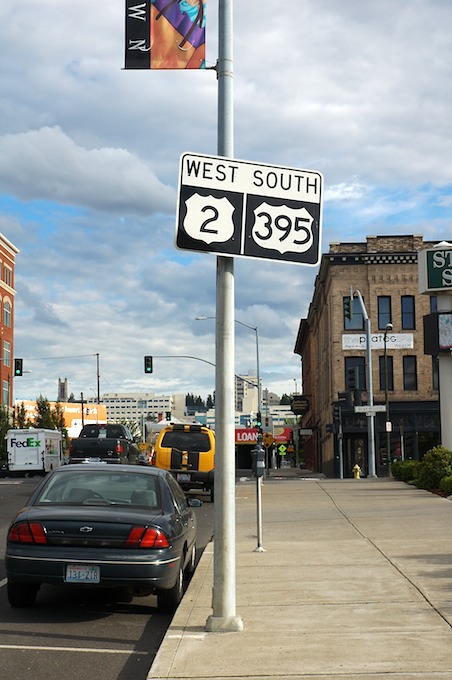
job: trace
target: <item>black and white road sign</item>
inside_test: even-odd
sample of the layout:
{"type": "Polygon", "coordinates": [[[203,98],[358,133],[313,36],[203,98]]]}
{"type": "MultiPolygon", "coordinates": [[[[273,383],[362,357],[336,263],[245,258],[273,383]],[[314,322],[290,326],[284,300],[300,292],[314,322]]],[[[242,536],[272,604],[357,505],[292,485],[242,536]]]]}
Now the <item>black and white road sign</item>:
{"type": "Polygon", "coordinates": [[[181,156],[176,231],[176,246],[181,249],[216,253],[221,255],[284,261],[311,266],[317,265],[320,259],[322,197],[323,179],[320,172],[259,164],[223,157],[212,157],[199,154],[186,153],[181,156]]]}

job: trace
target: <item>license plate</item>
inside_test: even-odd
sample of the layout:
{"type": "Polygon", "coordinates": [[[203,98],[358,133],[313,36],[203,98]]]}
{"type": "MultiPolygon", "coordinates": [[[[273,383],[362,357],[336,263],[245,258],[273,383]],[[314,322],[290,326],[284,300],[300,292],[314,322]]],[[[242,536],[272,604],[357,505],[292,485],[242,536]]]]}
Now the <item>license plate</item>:
{"type": "Polygon", "coordinates": [[[67,565],[66,570],[66,576],[65,581],[69,583],[100,583],[100,567],[91,565],[67,565]]]}
{"type": "Polygon", "coordinates": [[[190,474],[184,473],[177,473],[176,477],[177,481],[182,482],[189,482],[191,478],[190,474]]]}

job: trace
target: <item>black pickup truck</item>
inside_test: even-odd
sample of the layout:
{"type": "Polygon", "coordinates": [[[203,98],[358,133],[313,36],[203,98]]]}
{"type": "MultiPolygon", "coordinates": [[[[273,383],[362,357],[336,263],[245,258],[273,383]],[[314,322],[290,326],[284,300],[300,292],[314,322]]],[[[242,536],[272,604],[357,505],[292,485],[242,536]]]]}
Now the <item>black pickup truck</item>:
{"type": "Polygon", "coordinates": [[[137,464],[139,456],[139,451],[128,428],[120,424],[90,424],[83,426],[78,438],[72,440],[69,450],[69,463],[82,463],[97,462],[117,464],[137,464]]]}

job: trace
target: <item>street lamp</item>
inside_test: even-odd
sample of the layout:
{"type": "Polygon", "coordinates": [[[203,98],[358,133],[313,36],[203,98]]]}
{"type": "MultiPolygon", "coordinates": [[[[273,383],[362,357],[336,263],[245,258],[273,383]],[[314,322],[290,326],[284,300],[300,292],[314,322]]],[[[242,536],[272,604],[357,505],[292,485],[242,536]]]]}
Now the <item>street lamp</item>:
{"type": "MultiPolygon", "coordinates": [[[[234,319],[234,322],[246,327],[255,332],[256,344],[256,361],[257,383],[258,391],[257,408],[257,412],[261,414],[261,387],[260,376],[259,355],[259,351],[258,328],[254,327],[236,319],[234,319]]],[[[214,319],[217,317],[211,316],[199,316],[194,318],[197,320],[201,320],[214,319]]]]}
{"type": "Polygon", "coordinates": [[[391,423],[389,419],[389,408],[388,385],[388,371],[387,348],[387,335],[389,331],[392,331],[393,327],[392,323],[388,323],[385,327],[384,334],[384,363],[385,385],[385,396],[386,418],[386,448],[388,464],[388,475],[391,476],[391,457],[390,453],[391,435],[391,423]]]}

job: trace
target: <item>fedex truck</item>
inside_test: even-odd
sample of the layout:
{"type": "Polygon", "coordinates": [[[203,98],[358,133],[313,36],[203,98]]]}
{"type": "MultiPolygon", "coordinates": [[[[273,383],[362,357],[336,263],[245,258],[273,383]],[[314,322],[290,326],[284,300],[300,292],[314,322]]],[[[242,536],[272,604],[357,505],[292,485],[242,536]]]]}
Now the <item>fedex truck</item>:
{"type": "Polygon", "coordinates": [[[59,431],[49,429],[30,428],[26,429],[9,429],[6,436],[7,442],[7,470],[10,474],[23,473],[43,474],[61,466],[63,462],[62,441],[62,436],[59,431]]]}

